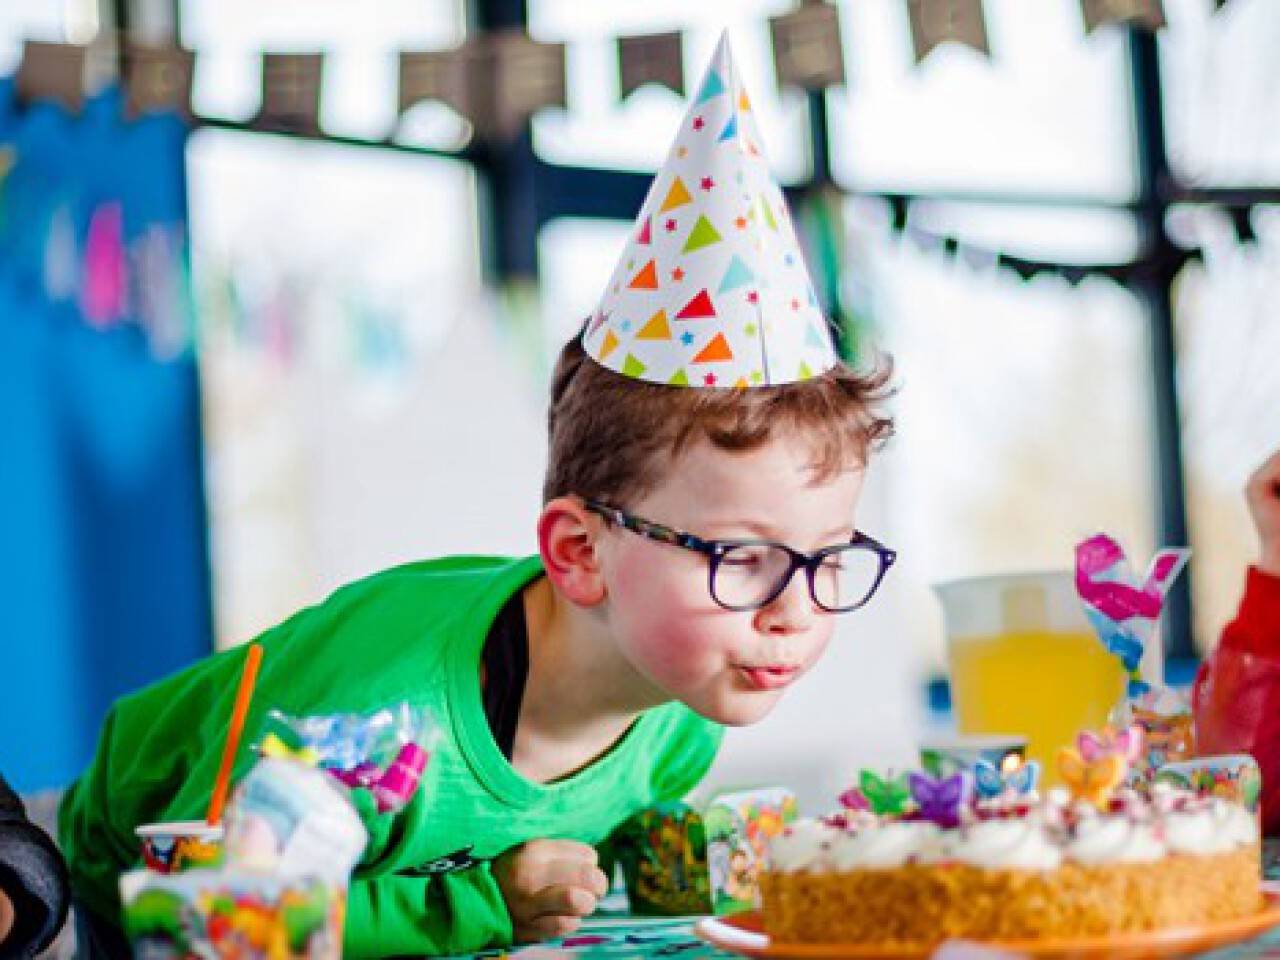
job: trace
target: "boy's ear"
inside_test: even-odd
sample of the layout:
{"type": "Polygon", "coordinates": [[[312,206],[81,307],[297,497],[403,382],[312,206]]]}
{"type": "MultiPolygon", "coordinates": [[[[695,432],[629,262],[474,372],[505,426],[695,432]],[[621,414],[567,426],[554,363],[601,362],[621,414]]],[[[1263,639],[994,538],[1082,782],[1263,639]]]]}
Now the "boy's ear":
{"type": "Polygon", "coordinates": [[[545,504],[539,516],[537,529],[540,553],[548,578],[559,592],[575,604],[586,607],[599,605],[606,597],[605,584],[597,550],[597,540],[602,524],[576,497],[558,497],[545,504]]]}

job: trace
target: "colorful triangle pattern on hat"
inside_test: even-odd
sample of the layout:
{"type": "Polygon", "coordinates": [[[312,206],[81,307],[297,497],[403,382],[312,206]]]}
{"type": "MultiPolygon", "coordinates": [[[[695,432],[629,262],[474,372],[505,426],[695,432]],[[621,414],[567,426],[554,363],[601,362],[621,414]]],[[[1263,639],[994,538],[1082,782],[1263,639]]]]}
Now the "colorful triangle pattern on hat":
{"type": "Polygon", "coordinates": [[[754,114],[725,36],[721,39],[664,164],[655,177],[629,239],[584,336],[585,351],[597,362],[623,375],[661,384],[695,387],[742,387],[780,384],[806,379],[830,369],[838,362],[827,322],[820,311],[782,192],[769,169],[754,114]]]}

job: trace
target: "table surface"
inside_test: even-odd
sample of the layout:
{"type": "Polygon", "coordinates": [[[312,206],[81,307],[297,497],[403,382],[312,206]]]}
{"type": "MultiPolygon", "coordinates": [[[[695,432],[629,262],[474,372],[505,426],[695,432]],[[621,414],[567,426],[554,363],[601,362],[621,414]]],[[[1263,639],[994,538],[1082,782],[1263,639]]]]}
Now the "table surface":
{"type": "MultiPolygon", "coordinates": [[[[590,918],[575,936],[507,951],[491,951],[476,956],[485,957],[507,956],[527,960],[591,960],[597,958],[679,957],[683,960],[725,959],[737,956],[712,948],[694,936],[692,929],[697,917],[659,918],[637,918],[621,913],[611,914],[610,910],[625,906],[625,900],[612,899],[605,903],[602,913],[590,918]]],[[[1251,941],[1212,951],[1201,956],[1215,960],[1280,960],[1280,927],[1251,941]]],[[[1270,880],[1280,880],[1280,839],[1264,843],[1264,874],[1270,880]]]]}

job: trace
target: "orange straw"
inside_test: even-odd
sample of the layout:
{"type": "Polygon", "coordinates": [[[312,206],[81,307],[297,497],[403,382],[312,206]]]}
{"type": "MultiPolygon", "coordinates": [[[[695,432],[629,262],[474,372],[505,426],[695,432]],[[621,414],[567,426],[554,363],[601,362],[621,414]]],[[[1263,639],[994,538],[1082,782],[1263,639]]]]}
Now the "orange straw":
{"type": "Polygon", "coordinates": [[[219,769],[206,820],[208,826],[216,826],[221,819],[230,783],[232,769],[256,680],[263,653],[262,646],[254,642],[248,649],[232,713],[219,769]]]}

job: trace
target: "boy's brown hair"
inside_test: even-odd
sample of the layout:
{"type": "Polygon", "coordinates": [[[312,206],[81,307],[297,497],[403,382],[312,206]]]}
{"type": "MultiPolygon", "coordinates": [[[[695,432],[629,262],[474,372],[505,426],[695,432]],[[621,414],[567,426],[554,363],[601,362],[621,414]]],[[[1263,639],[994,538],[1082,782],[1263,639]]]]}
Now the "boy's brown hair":
{"type": "Polygon", "coordinates": [[[737,389],[705,389],[661,385],[627,377],[601,366],[584,353],[581,331],[561,352],[552,381],[548,418],[549,440],[548,463],[543,492],[544,502],[569,494],[598,498],[624,507],[656,487],[665,465],[699,437],[726,451],[751,451],[780,435],[801,437],[811,444],[816,481],[824,481],[852,465],[864,465],[870,452],[892,436],[893,421],[878,408],[890,395],[891,362],[886,358],[870,372],[858,373],[842,363],[812,379],[783,385],[737,389]]]}

